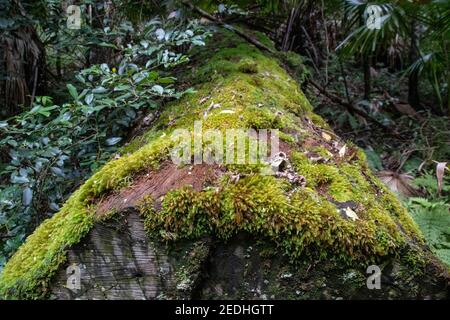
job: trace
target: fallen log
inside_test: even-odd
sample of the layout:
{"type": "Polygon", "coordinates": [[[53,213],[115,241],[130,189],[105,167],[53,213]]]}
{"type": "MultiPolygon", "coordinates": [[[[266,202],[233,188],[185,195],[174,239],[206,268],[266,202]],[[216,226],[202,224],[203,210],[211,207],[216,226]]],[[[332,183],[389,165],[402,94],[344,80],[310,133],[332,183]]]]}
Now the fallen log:
{"type": "Polygon", "coordinates": [[[42,223],[7,263],[0,277],[0,294],[1,298],[114,299],[216,298],[333,299],[374,298],[405,299],[448,298],[448,269],[430,252],[414,222],[396,198],[369,170],[362,150],[336,136],[322,118],[316,115],[298,85],[272,56],[267,56],[256,47],[229,31],[225,30],[216,33],[205,48],[196,52],[188,73],[196,92],[171,103],[164,109],[150,130],[123,150],[123,155],[110,161],[79,188],[56,215],[42,223]],[[193,162],[191,154],[183,166],[174,162],[175,132],[184,132],[190,141],[194,140],[193,149],[207,147],[205,140],[195,145],[197,121],[201,121],[202,129],[220,135],[230,129],[251,129],[244,132],[245,146],[243,152],[235,154],[236,145],[220,142],[223,152],[233,150],[233,161],[241,154],[250,159],[250,141],[264,142],[259,133],[266,129],[278,130],[279,143],[269,147],[279,151],[256,163],[214,162],[203,161],[193,162]]]}

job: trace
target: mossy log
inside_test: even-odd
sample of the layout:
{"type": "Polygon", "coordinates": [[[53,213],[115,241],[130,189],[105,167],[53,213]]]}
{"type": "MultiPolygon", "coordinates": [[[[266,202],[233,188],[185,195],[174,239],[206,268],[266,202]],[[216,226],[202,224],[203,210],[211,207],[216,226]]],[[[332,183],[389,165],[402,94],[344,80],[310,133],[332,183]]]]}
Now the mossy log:
{"type": "MultiPolygon", "coordinates": [[[[213,298],[283,298],[296,299],[319,298],[448,298],[449,268],[441,264],[425,245],[423,238],[405,209],[368,168],[363,152],[349,142],[342,141],[313,110],[287,69],[298,75],[302,66],[290,55],[264,53],[229,31],[218,31],[204,49],[195,51],[190,67],[182,72],[181,80],[195,88],[195,92],[165,106],[150,130],[122,149],[121,155],[108,163],[79,188],[56,215],[39,226],[7,264],[0,277],[0,294],[4,298],[116,299],[213,298]],[[203,120],[203,129],[225,130],[232,128],[279,129],[280,150],[285,156],[285,165],[272,175],[260,175],[265,163],[251,165],[208,164],[176,166],[171,160],[170,153],[176,143],[169,138],[175,129],[188,128],[192,133],[196,120],[203,120]],[[381,269],[381,289],[368,289],[366,269],[375,264],[381,269]],[[80,272],[81,288],[66,288],[68,266],[76,266],[80,272]]],[[[261,42],[271,47],[270,41],[255,33],[261,42]]]]}

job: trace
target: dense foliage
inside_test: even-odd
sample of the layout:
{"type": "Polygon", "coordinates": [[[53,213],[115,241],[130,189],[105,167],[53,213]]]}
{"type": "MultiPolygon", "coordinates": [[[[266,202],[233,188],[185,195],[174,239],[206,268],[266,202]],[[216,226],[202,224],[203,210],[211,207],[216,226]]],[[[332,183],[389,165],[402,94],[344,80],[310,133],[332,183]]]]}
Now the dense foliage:
{"type": "Polygon", "coordinates": [[[0,123],[1,138],[0,142],[9,160],[1,166],[2,184],[0,191],[0,229],[5,241],[0,242],[0,267],[24,240],[25,236],[43,220],[59,210],[61,204],[74,189],[108,160],[117,151],[121,141],[128,136],[131,127],[151,111],[155,111],[166,99],[177,99],[191,90],[179,90],[175,84],[176,80],[172,73],[173,68],[189,60],[185,50],[191,46],[203,45],[209,32],[195,21],[184,23],[172,20],[164,21],[156,17],[144,25],[143,30],[134,30],[131,24],[124,21],[117,30],[110,31],[116,34],[123,34],[124,30],[134,35],[129,42],[114,48],[120,51],[122,57],[117,65],[97,64],[82,70],[75,75],[76,83],[67,83],[67,89],[70,94],[66,103],[55,105],[51,96],[38,96],[31,109],[0,123]]]}

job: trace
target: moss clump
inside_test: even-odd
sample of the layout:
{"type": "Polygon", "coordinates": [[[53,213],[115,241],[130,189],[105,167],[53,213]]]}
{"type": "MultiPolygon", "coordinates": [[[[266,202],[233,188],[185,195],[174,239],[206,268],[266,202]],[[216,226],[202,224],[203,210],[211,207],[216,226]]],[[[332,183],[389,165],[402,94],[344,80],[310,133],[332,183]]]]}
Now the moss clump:
{"type": "Polygon", "coordinates": [[[302,56],[292,51],[282,52],[278,53],[279,59],[284,62],[290,71],[293,76],[298,82],[302,84],[310,75],[309,71],[304,64],[304,60],[302,56]]]}
{"type": "Polygon", "coordinates": [[[330,160],[333,156],[333,154],[324,147],[322,146],[317,146],[313,148],[312,147],[312,152],[313,152],[320,156],[321,157],[325,160],[330,160]]]}
{"type": "Polygon", "coordinates": [[[288,256],[294,259],[303,254],[317,255],[322,258],[336,256],[345,262],[365,261],[390,254],[404,244],[404,238],[396,231],[378,225],[370,219],[353,222],[341,217],[335,205],[309,188],[299,189],[289,194],[290,184],[272,177],[254,175],[243,179],[236,183],[232,183],[226,177],[217,188],[211,188],[197,193],[189,186],[169,192],[163,200],[161,210],[155,211],[152,204],[141,206],[141,211],[145,217],[146,230],[159,238],[164,237],[168,240],[195,239],[212,234],[222,239],[227,239],[241,231],[269,238],[279,245],[288,256]]]}
{"type": "Polygon", "coordinates": [[[248,73],[250,74],[257,73],[258,71],[257,63],[254,61],[250,59],[244,59],[239,63],[238,70],[244,73],[248,73]]]}
{"type": "Polygon", "coordinates": [[[401,236],[400,231],[397,225],[401,224],[407,236],[412,237],[416,237],[420,234],[412,219],[396,198],[373,176],[365,163],[362,166],[360,158],[351,163],[346,162],[339,164],[332,164],[312,163],[305,154],[295,152],[292,157],[293,165],[300,174],[304,175],[307,181],[307,186],[314,189],[320,193],[325,193],[333,200],[339,202],[354,202],[358,210],[359,217],[385,227],[388,229],[390,234],[394,235],[396,240],[400,240],[401,236]]]}

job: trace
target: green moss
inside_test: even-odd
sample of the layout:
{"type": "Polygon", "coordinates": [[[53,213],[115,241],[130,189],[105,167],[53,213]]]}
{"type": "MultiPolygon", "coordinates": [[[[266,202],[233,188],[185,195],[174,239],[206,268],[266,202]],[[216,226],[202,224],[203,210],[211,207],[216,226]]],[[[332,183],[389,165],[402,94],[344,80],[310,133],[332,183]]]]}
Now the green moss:
{"type": "Polygon", "coordinates": [[[292,51],[282,52],[277,53],[277,55],[281,61],[285,64],[290,71],[292,76],[301,84],[311,75],[309,71],[304,64],[304,60],[302,56],[292,51]]]}
{"type": "Polygon", "coordinates": [[[78,243],[81,239],[90,229],[94,222],[92,210],[83,197],[83,187],[73,194],[61,210],[51,219],[47,220],[38,227],[33,234],[28,237],[25,243],[8,262],[3,271],[0,280],[0,292],[2,297],[6,299],[19,297],[24,298],[38,298],[44,295],[48,286],[48,281],[65,259],[65,250],[72,245],[78,243]]]}
{"type": "Polygon", "coordinates": [[[167,157],[168,143],[161,141],[146,146],[131,155],[110,162],[88,180],[69,199],[60,211],[51,218],[43,222],[27,239],[6,265],[0,277],[0,296],[7,298],[39,298],[44,296],[51,277],[65,259],[65,252],[67,248],[79,242],[82,237],[90,230],[94,223],[94,216],[95,208],[92,204],[94,199],[104,193],[120,187],[129,182],[130,175],[144,167],[156,167],[161,160],[167,157]]]}
{"type": "MultiPolygon", "coordinates": [[[[310,161],[305,154],[295,152],[292,157],[292,162],[299,174],[304,175],[307,181],[307,186],[314,188],[319,192],[325,192],[334,200],[340,202],[346,202],[350,201],[354,202],[360,206],[360,218],[370,221],[387,229],[389,234],[394,237],[396,241],[401,241],[402,236],[397,224],[401,224],[406,235],[410,237],[416,237],[422,242],[420,234],[412,219],[392,193],[373,176],[365,163],[362,167],[360,164],[362,160],[358,159],[352,163],[345,162],[341,164],[317,164],[310,161]]],[[[382,238],[382,233],[378,236],[382,238]]]]}
{"type": "Polygon", "coordinates": [[[316,114],[311,114],[310,117],[311,121],[317,126],[321,128],[330,130],[330,127],[326,121],[320,116],[316,114]]]}
{"type": "Polygon", "coordinates": [[[294,259],[303,254],[315,254],[322,258],[336,256],[346,262],[370,259],[390,254],[404,242],[402,238],[397,239],[395,234],[376,225],[372,220],[350,221],[342,218],[333,204],[310,188],[300,189],[289,195],[285,194],[290,185],[274,177],[260,176],[251,176],[240,180],[237,184],[224,179],[218,187],[196,192],[190,186],[169,192],[163,200],[162,209],[156,212],[153,206],[141,206],[147,230],[158,237],[170,235],[169,240],[196,239],[213,233],[220,238],[227,239],[240,231],[244,231],[269,238],[279,245],[288,256],[294,259]]]}
{"type": "Polygon", "coordinates": [[[257,63],[254,61],[250,59],[244,59],[239,63],[238,70],[244,73],[248,73],[250,74],[255,73],[259,72],[258,71],[257,63]]]}
{"type": "Polygon", "coordinates": [[[281,140],[290,144],[295,144],[297,141],[296,137],[292,135],[283,132],[279,132],[279,137],[281,140]]]}
{"type": "Polygon", "coordinates": [[[322,146],[316,146],[311,149],[311,151],[322,157],[323,159],[328,160],[332,158],[333,156],[333,154],[324,147],[322,146]]]}
{"type": "MultiPolygon", "coordinates": [[[[227,170],[240,172],[246,177],[235,183],[226,178],[216,187],[197,192],[189,187],[171,191],[164,197],[161,210],[155,210],[152,200],[147,198],[140,207],[145,219],[146,230],[168,241],[188,238],[192,239],[213,233],[224,239],[241,230],[273,239],[292,260],[304,253],[322,257],[334,255],[346,261],[372,259],[392,253],[404,242],[406,236],[420,237],[412,221],[398,202],[368,170],[361,153],[350,163],[313,163],[303,153],[295,152],[290,159],[298,173],[306,177],[307,188],[294,189],[286,180],[253,175],[261,166],[227,166],[227,170]],[[362,207],[355,212],[361,217],[355,222],[342,218],[333,202],[353,201],[362,207]],[[400,231],[396,224],[402,224],[404,231],[400,231]]],[[[203,120],[203,130],[210,128],[222,130],[231,128],[280,129],[283,138],[295,143],[286,132],[306,133],[310,131],[310,118],[316,126],[328,128],[322,118],[312,113],[312,108],[296,82],[292,79],[273,57],[266,56],[257,49],[225,29],[212,39],[206,48],[196,51],[193,59],[202,63],[188,72],[188,81],[195,84],[196,93],[184,97],[165,106],[151,130],[122,149],[122,157],[109,162],[88,180],[71,196],[60,212],[37,228],[6,265],[0,277],[0,296],[8,298],[40,298],[44,296],[54,273],[64,260],[67,248],[79,241],[99,219],[95,214],[95,204],[100,197],[129,185],[142,170],[155,169],[168,158],[174,142],[169,138],[173,131],[184,127],[192,132],[195,120],[203,120]]]]}

